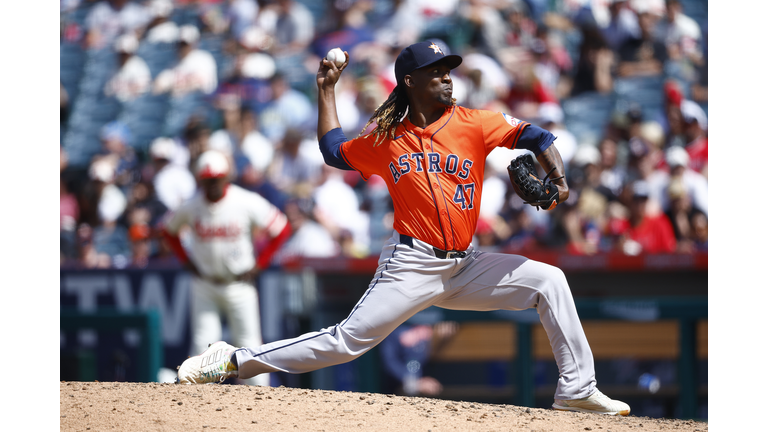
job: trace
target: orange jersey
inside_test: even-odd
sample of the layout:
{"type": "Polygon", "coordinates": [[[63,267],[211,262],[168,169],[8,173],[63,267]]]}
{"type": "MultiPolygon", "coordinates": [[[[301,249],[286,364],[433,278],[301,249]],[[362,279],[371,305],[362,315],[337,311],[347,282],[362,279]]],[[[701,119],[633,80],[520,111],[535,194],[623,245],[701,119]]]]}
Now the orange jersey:
{"type": "Polygon", "coordinates": [[[409,235],[444,250],[464,250],[469,247],[478,221],[486,157],[496,147],[503,146],[514,150],[523,131],[530,124],[502,113],[454,106],[448,107],[440,119],[423,129],[412,124],[407,118],[397,127],[395,139],[388,137],[374,147],[375,136],[371,134],[345,142],[341,146],[341,156],[348,165],[358,171],[366,181],[372,175],[378,175],[386,181],[394,206],[394,229],[399,233],[409,235]]]}

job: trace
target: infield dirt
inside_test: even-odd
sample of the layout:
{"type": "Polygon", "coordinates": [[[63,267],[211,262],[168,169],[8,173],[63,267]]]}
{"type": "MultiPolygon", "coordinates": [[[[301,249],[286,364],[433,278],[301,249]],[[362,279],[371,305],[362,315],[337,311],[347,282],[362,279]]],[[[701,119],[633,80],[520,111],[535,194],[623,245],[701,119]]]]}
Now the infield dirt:
{"type": "Polygon", "coordinates": [[[666,431],[687,432],[708,431],[708,423],[688,420],[660,419],[630,416],[622,417],[566,412],[522,407],[381,394],[231,385],[184,385],[153,383],[84,382],[60,382],[60,431],[207,431],[218,430],[241,431],[315,431],[335,432],[352,431],[514,431],[536,432],[543,431],[566,432],[585,431],[616,432],[634,431],[666,431]]]}

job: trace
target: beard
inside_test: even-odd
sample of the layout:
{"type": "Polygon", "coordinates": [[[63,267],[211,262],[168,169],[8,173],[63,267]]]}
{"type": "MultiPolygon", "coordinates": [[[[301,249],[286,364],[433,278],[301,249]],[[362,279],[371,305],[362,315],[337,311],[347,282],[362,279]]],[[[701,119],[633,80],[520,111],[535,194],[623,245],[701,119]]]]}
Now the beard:
{"type": "Polygon", "coordinates": [[[455,98],[452,98],[452,94],[441,93],[438,97],[437,100],[441,103],[445,105],[450,106],[455,104],[455,98]]]}

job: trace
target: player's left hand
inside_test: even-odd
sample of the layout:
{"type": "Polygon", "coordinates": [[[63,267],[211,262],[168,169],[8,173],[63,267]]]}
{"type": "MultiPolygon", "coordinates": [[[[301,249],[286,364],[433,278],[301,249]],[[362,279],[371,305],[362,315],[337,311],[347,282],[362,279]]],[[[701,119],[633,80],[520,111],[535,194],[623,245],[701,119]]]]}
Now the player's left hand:
{"type": "Polygon", "coordinates": [[[559,189],[549,178],[550,173],[541,180],[536,173],[532,155],[525,154],[514,159],[507,168],[510,180],[517,195],[521,197],[525,203],[534,206],[548,210],[553,209],[560,201],[559,189]]]}

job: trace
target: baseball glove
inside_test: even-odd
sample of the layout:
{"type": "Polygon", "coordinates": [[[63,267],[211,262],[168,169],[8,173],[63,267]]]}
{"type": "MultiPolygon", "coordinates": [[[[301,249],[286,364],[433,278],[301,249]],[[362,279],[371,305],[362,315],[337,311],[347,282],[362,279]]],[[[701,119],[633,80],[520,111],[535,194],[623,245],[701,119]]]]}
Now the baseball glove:
{"type": "Polygon", "coordinates": [[[533,157],[529,154],[525,154],[512,160],[509,166],[507,167],[510,180],[517,195],[521,197],[525,203],[534,206],[548,210],[553,209],[559,202],[559,192],[557,186],[552,183],[548,176],[556,169],[553,168],[544,179],[540,179],[537,174],[534,164],[533,157]]]}

